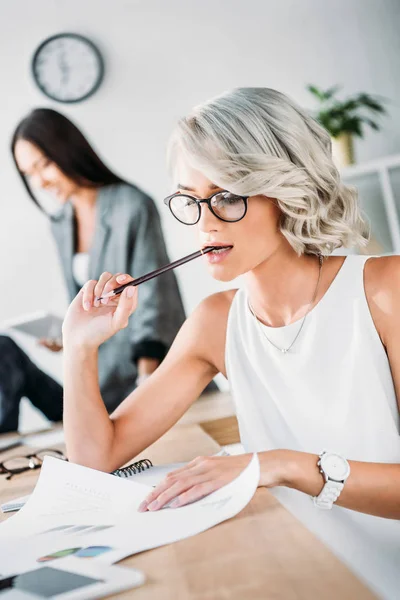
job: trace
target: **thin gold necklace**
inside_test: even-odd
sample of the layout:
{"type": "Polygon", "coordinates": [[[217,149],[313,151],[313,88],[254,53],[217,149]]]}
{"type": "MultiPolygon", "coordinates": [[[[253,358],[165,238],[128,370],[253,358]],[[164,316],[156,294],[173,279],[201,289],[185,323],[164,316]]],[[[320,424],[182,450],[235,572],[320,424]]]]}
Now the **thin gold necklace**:
{"type": "Polygon", "coordinates": [[[317,282],[312,300],[310,301],[308,310],[303,318],[299,329],[295,337],[292,342],[288,347],[284,348],[277,346],[266,334],[264,330],[261,325],[260,320],[251,305],[250,300],[248,300],[248,305],[251,312],[254,317],[258,327],[262,333],[271,345],[282,353],[286,354],[289,352],[297,340],[304,326],[307,317],[310,311],[310,307],[314,304],[315,300],[316,299],[320,281],[322,268],[323,258],[321,254],[318,255],[319,261],[319,272],[317,282]]]}

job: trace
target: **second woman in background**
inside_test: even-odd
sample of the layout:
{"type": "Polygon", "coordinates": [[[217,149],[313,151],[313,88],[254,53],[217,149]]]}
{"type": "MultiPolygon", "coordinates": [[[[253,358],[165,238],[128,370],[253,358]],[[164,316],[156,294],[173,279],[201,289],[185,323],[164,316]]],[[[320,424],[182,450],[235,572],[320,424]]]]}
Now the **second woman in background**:
{"type": "MultiPolygon", "coordinates": [[[[97,279],[103,271],[131,273],[138,277],[169,262],[157,209],[151,198],[138,188],[117,176],[104,164],[78,128],[67,118],[54,110],[41,108],[33,111],[18,125],[12,140],[12,151],[15,163],[29,195],[40,208],[44,208],[33,191],[39,188],[48,192],[56,199],[60,207],[57,212],[49,214],[52,232],[57,245],[70,301],[88,279],[97,279]]],[[[101,348],[99,359],[100,386],[108,410],[112,411],[135,386],[155,369],[163,358],[185,318],[184,311],[175,275],[169,272],[140,286],[141,306],[127,329],[120,332],[101,348]]],[[[56,344],[46,343],[50,349],[57,350],[56,344]]]]}

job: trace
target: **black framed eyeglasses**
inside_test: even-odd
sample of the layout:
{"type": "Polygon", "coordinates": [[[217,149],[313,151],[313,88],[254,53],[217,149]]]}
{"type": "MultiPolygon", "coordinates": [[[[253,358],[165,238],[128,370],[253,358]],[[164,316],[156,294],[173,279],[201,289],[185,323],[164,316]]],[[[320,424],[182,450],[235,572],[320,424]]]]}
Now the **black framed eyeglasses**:
{"type": "Polygon", "coordinates": [[[201,203],[205,203],[215,217],[225,222],[236,222],[242,220],[246,214],[249,196],[242,196],[234,194],[228,191],[219,191],[204,199],[198,199],[187,194],[175,193],[164,199],[164,203],[168,206],[172,214],[177,220],[186,225],[194,225],[199,222],[201,215],[201,203]]]}
{"type": "Polygon", "coordinates": [[[10,479],[15,475],[31,470],[39,469],[42,465],[45,456],[50,456],[67,461],[68,460],[61,450],[53,449],[49,449],[45,448],[26,455],[13,456],[0,463],[0,474],[6,474],[6,480],[10,479]]]}

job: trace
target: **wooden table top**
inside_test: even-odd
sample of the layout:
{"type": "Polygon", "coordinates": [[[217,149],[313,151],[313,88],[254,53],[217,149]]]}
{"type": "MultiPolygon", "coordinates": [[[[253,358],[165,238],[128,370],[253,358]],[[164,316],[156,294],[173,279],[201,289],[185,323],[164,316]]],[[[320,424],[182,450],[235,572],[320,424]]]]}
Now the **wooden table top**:
{"type": "MultiPolygon", "coordinates": [[[[355,600],[371,600],[375,597],[356,576],[280,504],[268,490],[259,488],[252,500],[244,510],[234,518],[193,537],[159,548],[138,554],[124,560],[120,564],[140,569],[146,574],[147,582],[143,587],[121,593],[111,597],[130,598],[134,595],[135,600],[302,600],[355,600]]],[[[214,454],[220,447],[198,424],[180,423],[139,456],[149,458],[156,464],[192,460],[195,456],[214,454]]],[[[0,475],[0,503],[31,493],[38,475],[38,471],[17,476],[8,482],[0,475]]],[[[1,453],[1,460],[13,454],[22,454],[30,450],[25,446],[1,453]]],[[[0,512],[0,521],[11,516],[0,512]]]]}

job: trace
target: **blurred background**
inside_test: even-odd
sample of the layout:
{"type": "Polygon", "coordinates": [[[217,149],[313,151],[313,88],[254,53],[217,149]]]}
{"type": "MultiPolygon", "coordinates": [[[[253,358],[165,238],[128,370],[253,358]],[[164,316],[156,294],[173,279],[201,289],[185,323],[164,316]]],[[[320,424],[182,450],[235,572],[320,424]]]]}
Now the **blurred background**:
{"type": "MultiPolygon", "coordinates": [[[[342,102],[363,94],[371,95],[387,113],[372,109],[364,114],[374,125],[363,122],[360,137],[356,118],[341,127],[344,133],[352,132],[354,165],[341,167],[344,179],[358,187],[363,206],[371,222],[374,237],[369,250],[373,254],[400,252],[400,6],[399,0],[337,0],[329,3],[318,0],[149,0],[142,2],[135,0],[14,0],[0,5],[0,74],[1,78],[0,113],[0,233],[1,279],[0,322],[24,313],[44,310],[61,315],[68,304],[55,246],[49,230],[49,222],[28,199],[11,159],[9,144],[14,127],[30,109],[40,106],[54,108],[70,117],[87,136],[106,163],[118,174],[140,186],[155,199],[161,216],[170,258],[176,259],[198,249],[193,228],[182,226],[171,217],[162,200],[170,191],[165,164],[165,147],[174,123],[194,105],[233,87],[242,86],[273,87],[287,94],[315,115],[329,105],[329,94],[324,98],[322,91],[330,90],[342,102]],[[85,100],[71,104],[51,100],[40,89],[31,72],[32,58],[39,45],[51,36],[66,32],[86,36],[98,49],[104,61],[104,76],[97,90],[85,100]],[[306,87],[312,83],[318,92],[312,94],[306,87]]],[[[184,266],[176,271],[187,313],[204,297],[227,286],[210,279],[201,260],[184,266]]],[[[58,377],[61,357],[32,346],[29,350],[41,366],[58,377]]]]}

